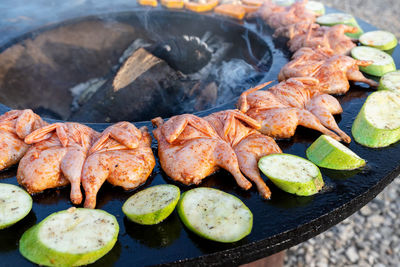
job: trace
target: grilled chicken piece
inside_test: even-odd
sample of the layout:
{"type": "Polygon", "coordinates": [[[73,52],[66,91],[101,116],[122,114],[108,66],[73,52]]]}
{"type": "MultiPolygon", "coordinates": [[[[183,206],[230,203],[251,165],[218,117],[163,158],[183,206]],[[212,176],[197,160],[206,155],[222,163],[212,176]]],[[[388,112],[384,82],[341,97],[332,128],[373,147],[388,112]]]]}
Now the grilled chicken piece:
{"type": "Polygon", "coordinates": [[[309,47],[314,49],[322,47],[332,49],[334,54],[343,55],[348,55],[353,47],[357,45],[344,33],[356,33],[359,28],[341,24],[330,27],[320,26],[318,24],[299,22],[301,23],[294,24],[279,28],[275,31],[274,36],[283,36],[290,39],[288,43],[289,49],[292,53],[303,47],[309,47]]]}
{"type": "Polygon", "coordinates": [[[82,175],[82,183],[86,197],[84,205],[85,208],[95,208],[96,204],[96,197],[100,188],[106,180],[113,185],[122,187],[126,190],[131,190],[146,182],[152,171],[155,165],[155,159],[151,147],[151,137],[146,127],[138,129],[132,124],[128,122],[119,122],[107,128],[89,150],[89,154],[83,168],[82,175]]]}
{"type": "Polygon", "coordinates": [[[289,25],[294,24],[301,22],[313,23],[316,19],[316,14],[310,11],[305,7],[308,1],[304,0],[293,4],[291,6],[285,7],[280,6],[273,3],[269,0],[266,0],[262,6],[256,12],[249,14],[249,17],[261,17],[271,28],[276,29],[289,25]]]}
{"type": "Polygon", "coordinates": [[[302,48],[293,55],[293,60],[286,64],[281,70],[278,77],[279,81],[285,80],[291,77],[312,77],[319,80],[319,89],[322,93],[331,94],[344,94],[349,90],[350,86],[349,81],[360,82],[366,83],[372,87],[377,87],[378,83],[372,80],[365,78],[363,74],[359,71],[359,66],[368,66],[373,62],[367,61],[356,60],[348,56],[342,55],[333,55],[334,52],[324,48],[317,49],[307,48],[302,48]]]}
{"type": "Polygon", "coordinates": [[[337,140],[342,140],[348,143],[351,141],[350,137],[339,128],[332,114],[340,114],[342,109],[337,99],[329,95],[318,92],[319,81],[313,78],[304,77],[300,78],[291,78],[272,87],[267,91],[258,91],[270,83],[263,84],[245,91],[240,97],[238,105],[240,110],[252,118],[261,123],[262,127],[259,131],[264,134],[277,138],[289,138],[293,136],[298,125],[316,130],[328,135],[337,140]],[[333,130],[337,135],[328,129],[333,130]]]}
{"type": "Polygon", "coordinates": [[[28,150],[30,146],[24,142],[24,138],[33,131],[48,124],[30,109],[26,109],[24,110],[12,110],[0,116],[0,170],[6,169],[19,162],[28,150]]]}
{"type": "Polygon", "coordinates": [[[84,125],[76,123],[70,123],[55,123],[36,130],[30,134],[25,139],[25,143],[33,145],[27,152],[20,162],[17,173],[17,181],[26,188],[29,193],[37,193],[49,188],[53,188],[63,186],[71,182],[71,190],[70,199],[75,204],[81,203],[82,199],[82,194],[80,189],[82,168],[87,156],[87,152],[96,139],[99,137],[99,133],[84,125]]]}
{"type": "Polygon", "coordinates": [[[217,112],[203,118],[215,129],[219,136],[233,148],[237,157],[240,169],[245,176],[255,183],[259,192],[264,198],[269,199],[271,195],[271,192],[261,177],[258,167],[258,160],[263,156],[274,153],[281,153],[282,151],[273,139],[268,136],[260,134],[257,130],[261,128],[261,125],[256,121],[241,112],[237,110],[227,110],[225,111],[217,112]]]}
{"type": "Polygon", "coordinates": [[[163,169],[170,178],[187,185],[200,183],[202,179],[210,175],[216,171],[221,167],[231,173],[239,186],[247,190],[251,187],[251,183],[240,173],[239,164],[235,152],[229,144],[219,137],[219,135],[207,121],[194,115],[188,114],[171,117],[166,123],[159,117],[152,120],[152,123],[158,127],[153,133],[158,142],[158,153],[161,165],[163,169]]]}

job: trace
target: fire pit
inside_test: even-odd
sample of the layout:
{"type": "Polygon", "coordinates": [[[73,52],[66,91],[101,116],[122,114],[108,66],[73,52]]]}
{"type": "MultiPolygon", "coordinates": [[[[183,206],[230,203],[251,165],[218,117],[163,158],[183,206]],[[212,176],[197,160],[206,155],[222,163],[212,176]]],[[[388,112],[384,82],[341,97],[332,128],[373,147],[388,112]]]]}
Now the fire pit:
{"type": "Polygon", "coordinates": [[[268,44],[250,29],[218,17],[210,17],[184,12],[155,10],[148,12],[139,11],[109,14],[102,17],[86,17],[65,22],[32,32],[6,45],[0,55],[0,102],[13,108],[31,108],[40,115],[58,119],[86,122],[115,122],[123,120],[138,121],[149,120],[161,114],[165,117],[185,113],[193,113],[230,102],[241,93],[244,88],[248,88],[264,79],[272,64],[272,54],[268,44]]]}
{"type": "MultiPolygon", "coordinates": [[[[253,68],[255,75],[249,80],[240,80],[235,84],[239,87],[249,86],[262,81],[276,79],[277,74],[289,57],[284,40],[271,41],[271,30],[256,21],[242,25],[211,15],[200,15],[192,13],[155,10],[143,17],[139,10],[130,12],[116,13],[100,17],[87,17],[49,26],[22,36],[7,43],[0,51],[0,68],[5,69],[5,63],[1,61],[1,56],[12,50],[17,67],[0,72],[0,102],[6,105],[0,108],[1,113],[8,110],[7,106],[18,108],[33,108],[47,117],[64,120],[73,117],[84,105],[80,93],[76,99],[70,92],[78,92],[79,86],[88,88],[87,83],[93,85],[105,80],[98,88],[126,88],[113,85],[118,72],[123,66],[119,60],[126,49],[134,44],[135,38],[141,38],[146,46],[141,46],[143,53],[157,54],[157,48],[185,41],[199,42],[210,40],[203,36],[209,31],[212,36],[218,36],[225,43],[235,43],[235,48],[224,56],[223,61],[240,59],[253,68]],[[98,27],[97,35],[103,30],[102,49],[94,45],[91,37],[83,34],[77,40],[73,34],[86,28],[98,27]],[[36,53],[32,59],[16,55],[26,55],[35,42],[47,36],[47,42],[42,41],[42,53],[36,53]],[[46,67],[42,64],[26,67],[24,60],[47,62],[46,67]],[[158,39],[153,36],[162,36],[160,25],[167,29],[168,36],[158,39]],[[157,22],[151,27],[147,16],[157,18],[157,22]],[[86,37],[88,42],[74,45],[86,37]],[[63,39],[65,43],[53,41],[63,39]],[[105,53],[99,57],[99,50],[105,53]]],[[[107,185],[103,186],[98,195],[98,207],[117,216],[121,232],[113,250],[95,264],[102,265],[148,265],[167,264],[186,265],[194,263],[202,265],[219,264],[236,265],[253,261],[290,247],[318,234],[344,219],[367,203],[400,173],[398,158],[400,151],[399,143],[384,149],[369,149],[352,142],[349,148],[368,161],[368,167],[360,172],[335,172],[321,169],[327,185],[322,192],[312,197],[297,197],[283,192],[267,181],[272,193],[272,199],[268,201],[262,199],[254,188],[249,191],[242,191],[225,171],[221,171],[205,180],[202,185],[220,189],[237,196],[251,209],[254,215],[253,232],[243,240],[232,244],[219,244],[200,238],[184,228],[175,212],[165,222],[154,226],[141,226],[126,220],[121,210],[122,203],[133,193],[107,185]]],[[[0,245],[0,256],[3,261],[17,266],[29,264],[18,252],[18,240],[25,230],[51,213],[70,207],[68,187],[58,190],[49,190],[34,196],[34,210],[25,219],[1,233],[3,240],[0,245]]],[[[350,92],[339,99],[344,110],[339,125],[345,132],[349,133],[353,120],[370,92],[358,85],[352,85],[350,92]]],[[[157,114],[165,117],[183,112],[195,112],[199,115],[205,115],[217,110],[234,107],[236,93],[234,85],[230,96],[194,110],[195,105],[189,105],[188,109],[166,109],[157,114]]],[[[290,141],[280,141],[279,145],[284,152],[304,157],[306,148],[316,139],[317,133],[301,128],[290,141]]],[[[192,90],[198,80],[205,81],[201,86],[208,86],[209,74],[196,79],[196,69],[191,73],[179,73],[176,79],[182,82],[188,77],[191,84],[182,88],[192,90]]],[[[157,165],[152,176],[144,186],[167,183],[173,183],[157,165]]],[[[1,182],[16,184],[15,169],[1,173],[1,182]]],[[[91,122],[105,122],[107,118],[94,119],[85,118],[83,114],[73,118],[91,122]]],[[[108,123],[86,123],[98,131],[107,128],[108,123]]],[[[135,121],[147,120],[152,114],[144,112],[135,121]]],[[[400,53],[398,49],[394,52],[395,62],[400,63],[400,53]]],[[[373,30],[372,26],[362,22],[363,30],[373,30]]],[[[169,62],[168,66],[178,72],[179,66],[169,62]]],[[[183,103],[191,98],[179,99],[168,100],[183,103]]],[[[147,125],[151,129],[150,122],[139,122],[137,126],[147,125]]],[[[216,69],[223,67],[222,62],[212,67],[216,69]]],[[[182,192],[191,188],[180,185],[182,192]]],[[[219,91],[221,81],[216,85],[219,91]]]]}

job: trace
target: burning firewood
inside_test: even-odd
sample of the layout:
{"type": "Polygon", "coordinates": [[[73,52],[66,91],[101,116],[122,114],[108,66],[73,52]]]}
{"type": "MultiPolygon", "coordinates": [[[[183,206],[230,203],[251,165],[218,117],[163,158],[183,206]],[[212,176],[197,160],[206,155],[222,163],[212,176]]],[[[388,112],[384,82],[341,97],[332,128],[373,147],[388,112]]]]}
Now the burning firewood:
{"type": "Polygon", "coordinates": [[[150,118],[159,114],[164,114],[171,110],[170,105],[179,106],[178,100],[173,96],[183,94],[183,88],[180,73],[174,70],[164,61],[148,52],[144,49],[140,48],[131,55],[120,68],[115,75],[111,75],[107,80],[70,118],[71,120],[84,121],[94,121],[101,122],[125,120],[133,121],[142,119],[146,117],[150,118]]]}

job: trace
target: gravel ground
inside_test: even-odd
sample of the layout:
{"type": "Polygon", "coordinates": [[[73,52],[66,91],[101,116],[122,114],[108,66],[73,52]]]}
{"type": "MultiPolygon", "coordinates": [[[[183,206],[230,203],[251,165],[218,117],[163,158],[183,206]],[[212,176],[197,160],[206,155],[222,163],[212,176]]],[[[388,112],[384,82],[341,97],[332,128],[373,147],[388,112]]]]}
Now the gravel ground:
{"type": "MultiPolygon", "coordinates": [[[[288,250],[285,262],[285,266],[305,266],[309,267],[318,266],[372,266],[376,267],[389,266],[400,266],[400,177],[397,177],[394,182],[390,185],[372,201],[358,212],[322,234],[288,250]]],[[[378,1],[368,0],[325,0],[321,1],[329,6],[348,12],[380,28],[395,33],[400,39],[400,0],[382,0],[378,1]]]]}

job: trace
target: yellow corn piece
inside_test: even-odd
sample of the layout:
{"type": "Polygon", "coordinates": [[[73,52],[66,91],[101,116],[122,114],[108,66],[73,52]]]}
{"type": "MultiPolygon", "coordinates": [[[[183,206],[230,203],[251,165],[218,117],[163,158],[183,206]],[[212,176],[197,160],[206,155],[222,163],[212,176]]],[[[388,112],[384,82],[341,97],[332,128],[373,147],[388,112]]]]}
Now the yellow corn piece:
{"type": "Polygon", "coordinates": [[[219,1],[217,0],[210,0],[203,4],[202,3],[198,3],[190,1],[186,2],[185,3],[185,8],[192,11],[197,12],[205,12],[210,11],[216,7],[218,5],[219,1]]]}
{"type": "Polygon", "coordinates": [[[158,4],[157,0],[138,0],[138,2],[140,5],[151,6],[156,7],[158,4]]]}
{"type": "Polygon", "coordinates": [[[217,6],[214,10],[214,11],[217,15],[218,14],[231,17],[236,19],[241,20],[243,19],[246,13],[246,11],[244,7],[240,5],[234,4],[224,4],[217,6]]]}
{"type": "Polygon", "coordinates": [[[184,6],[184,1],[182,0],[161,0],[161,4],[166,7],[170,9],[182,9],[184,6]]]}

